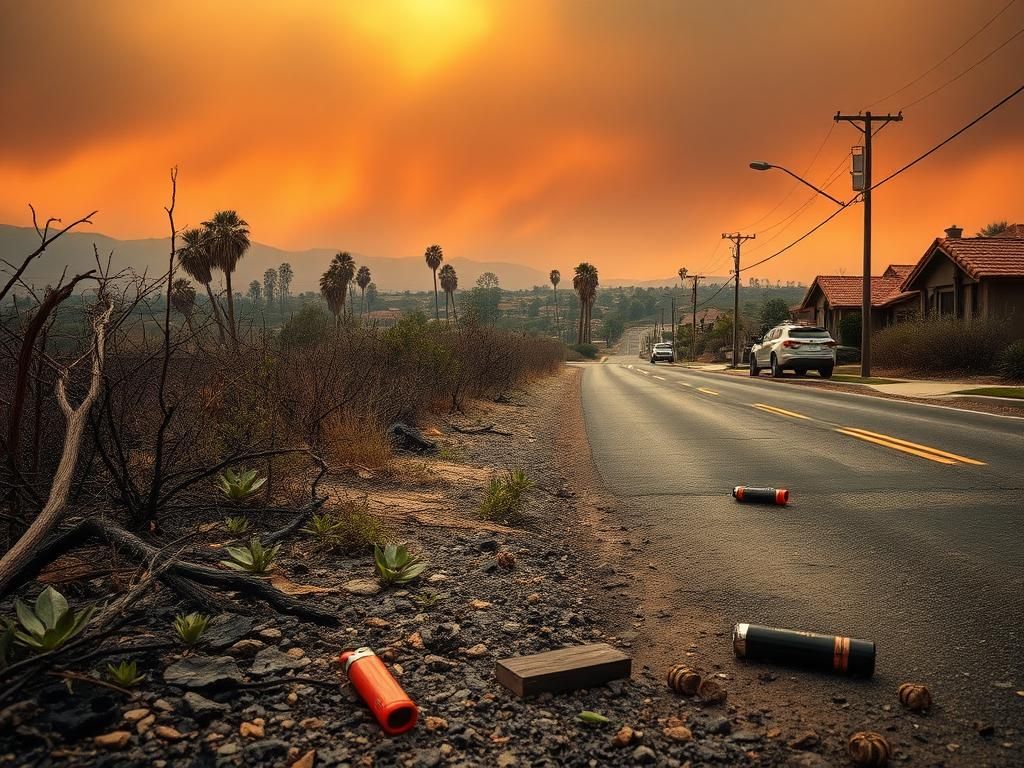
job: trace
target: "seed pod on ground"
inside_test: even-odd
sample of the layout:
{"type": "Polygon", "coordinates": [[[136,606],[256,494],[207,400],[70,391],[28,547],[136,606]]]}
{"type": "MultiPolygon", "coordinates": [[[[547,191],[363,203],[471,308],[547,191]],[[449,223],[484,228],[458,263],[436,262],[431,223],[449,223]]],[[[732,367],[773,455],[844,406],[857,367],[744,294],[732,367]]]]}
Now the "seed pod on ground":
{"type": "Polygon", "coordinates": [[[668,687],[677,692],[687,696],[692,696],[696,694],[702,680],[700,674],[685,665],[678,664],[673,666],[669,669],[667,679],[668,687]]]}
{"type": "Polygon", "coordinates": [[[932,697],[930,691],[926,685],[919,683],[905,683],[899,686],[898,693],[899,699],[902,704],[910,710],[916,712],[922,712],[930,709],[932,702],[932,697]]]}
{"type": "Polygon", "coordinates": [[[511,569],[515,567],[516,563],[516,557],[514,553],[502,551],[497,554],[497,562],[498,566],[504,569],[511,569]]]}
{"type": "Polygon", "coordinates": [[[878,768],[887,765],[891,752],[891,748],[886,739],[879,733],[867,731],[853,733],[848,742],[848,753],[852,761],[858,766],[866,768],[878,768]]]}
{"type": "Polygon", "coordinates": [[[723,703],[727,697],[727,692],[723,686],[711,679],[705,679],[700,683],[697,693],[698,697],[704,702],[710,704],[716,704],[723,703]]]}

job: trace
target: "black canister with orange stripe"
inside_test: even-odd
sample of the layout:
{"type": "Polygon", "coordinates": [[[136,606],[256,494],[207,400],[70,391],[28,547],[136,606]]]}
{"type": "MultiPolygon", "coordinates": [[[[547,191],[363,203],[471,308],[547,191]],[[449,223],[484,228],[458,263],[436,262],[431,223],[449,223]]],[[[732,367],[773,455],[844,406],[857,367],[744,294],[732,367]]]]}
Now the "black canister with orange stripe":
{"type": "Polygon", "coordinates": [[[874,671],[876,650],[873,642],[854,638],[768,627],[754,624],[737,623],[733,631],[733,645],[736,656],[753,661],[759,661],[806,667],[843,674],[867,677],[871,677],[874,671]]]}
{"type": "Polygon", "coordinates": [[[789,503],[789,491],[786,489],[779,489],[768,487],[759,487],[737,486],[733,489],[732,495],[738,502],[774,504],[783,506],[789,503]]]}

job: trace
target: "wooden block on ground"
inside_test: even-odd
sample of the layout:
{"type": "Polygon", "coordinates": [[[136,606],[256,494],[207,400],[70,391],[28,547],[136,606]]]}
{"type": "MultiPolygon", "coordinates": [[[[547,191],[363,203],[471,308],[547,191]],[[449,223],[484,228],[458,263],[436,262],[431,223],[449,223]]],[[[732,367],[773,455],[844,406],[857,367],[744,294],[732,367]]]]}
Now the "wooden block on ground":
{"type": "Polygon", "coordinates": [[[560,649],[528,656],[503,659],[496,661],[497,680],[519,696],[530,696],[545,692],[559,692],[600,685],[615,679],[628,678],[631,673],[631,658],[607,644],[599,643],[560,649]]]}

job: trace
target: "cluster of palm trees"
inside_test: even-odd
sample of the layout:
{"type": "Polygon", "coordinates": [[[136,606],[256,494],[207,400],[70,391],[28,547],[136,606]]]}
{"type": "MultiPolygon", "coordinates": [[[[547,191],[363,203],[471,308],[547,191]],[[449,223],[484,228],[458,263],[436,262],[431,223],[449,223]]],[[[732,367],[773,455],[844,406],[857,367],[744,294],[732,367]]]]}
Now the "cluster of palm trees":
{"type": "MultiPolygon", "coordinates": [[[[249,230],[248,224],[234,210],[217,211],[209,221],[202,222],[201,227],[186,229],[181,234],[183,245],[177,252],[178,262],[181,267],[191,278],[205,287],[210,301],[211,311],[216,322],[221,343],[226,345],[228,341],[237,349],[238,339],[237,326],[235,318],[232,276],[239,261],[250,247],[249,230]],[[221,305],[211,286],[214,270],[223,271],[226,286],[225,307],[221,305]]],[[[195,303],[195,290],[187,280],[177,279],[172,286],[171,303],[183,313],[191,326],[191,313],[195,303]]]]}
{"type": "Polygon", "coordinates": [[[435,320],[439,320],[439,311],[438,288],[439,283],[446,296],[446,322],[450,322],[453,317],[457,322],[458,317],[455,302],[454,293],[458,287],[458,278],[455,268],[450,264],[442,264],[444,257],[443,251],[440,245],[432,244],[426,248],[424,255],[427,266],[431,269],[434,279],[435,309],[435,320]],[[451,317],[449,313],[449,305],[451,309],[451,317]]]}
{"type": "Polygon", "coordinates": [[[350,317],[352,309],[348,299],[353,299],[354,286],[358,286],[361,291],[361,301],[360,315],[364,313],[366,304],[365,298],[366,288],[370,285],[372,278],[370,269],[365,265],[357,267],[350,253],[343,251],[336,254],[325,273],[321,276],[320,283],[321,294],[327,303],[329,309],[334,316],[336,328],[340,326],[347,311],[350,317]]]}
{"type": "MultiPolygon", "coordinates": [[[[573,282],[573,287],[578,296],[580,304],[580,312],[577,336],[577,343],[591,343],[591,321],[593,305],[595,301],[598,284],[598,271],[596,267],[584,261],[576,267],[573,282]]],[[[552,280],[556,287],[558,281],[552,280]]]]}

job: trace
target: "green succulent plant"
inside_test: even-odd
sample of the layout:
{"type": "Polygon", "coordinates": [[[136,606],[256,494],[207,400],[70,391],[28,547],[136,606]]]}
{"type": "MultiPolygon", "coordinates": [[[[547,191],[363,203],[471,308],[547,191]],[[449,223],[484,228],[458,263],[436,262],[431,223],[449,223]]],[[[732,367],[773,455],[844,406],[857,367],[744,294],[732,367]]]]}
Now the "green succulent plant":
{"type": "Polygon", "coordinates": [[[136,661],[126,661],[122,660],[117,666],[110,664],[107,665],[107,675],[110,681],[124,688],[131,688],[145,680],[146,675],[139,675],[136,661]]]}
{"type": "Polygon", "coordinates": [[[418,577],[427,568],[427,562],[410,552],[406,545],[388,544],[382,549],[379,545],[375,545],[374,550],[375,565],[379,579],[384,585],[408,583],[418,577]]]}
{"type": "Polygon", "coordinates": [[[313,513],[308,526],[301,530],[312,535],[321,543],[329,546],[342,525],[342,521],[332,511],[325,511],[321,513],[313,513]]]}
{"type": "Polygon", "coordinates": [[[281,546],[280,544],[264,549],[259,537],[253,536],[248,545],[244,547],[224,547],[232,560],[221,560],[221,565],[235,570],[258,574],[264,574],[269,570],[277,556],[281,546]]]}
{"type": "Polygon", "coordinates": [[[83,630],[95,611],[95,607],[90,607],[76,613],[71,610],[67,601],[62,594],[48,585],[40,594],[31,608],[19,599],[14,602],[19,625],[13,629],[13,636],[16,641],[39,653],[50,651],[62,646],[83,630]]]}
{"type": "Polygon", "coordinates": [[[266,478],[258,478],[258,472],[254,469],[237,473],[230,469],[226,469],[218,478],[216,485],[217,489],[231,502],[243,502],[249,499],[261,489],[266,484],[266,478]]]}
{"type": "Polygon", "coordinates": [[[225,519],[225,526],[228,532],[235,534],[244,534],[249,528],[250,522],[248,518],[244,516],[230,516],[225,519]]]}
{"type": "Polygon", "coordinates": [[[197,644],[207,629],[208,621],[208,617],[199,613],[192,613],[188,614],[178,614],[174,620],[174,628],[180,640],[186,645],[192,646],[197,644]]]}

